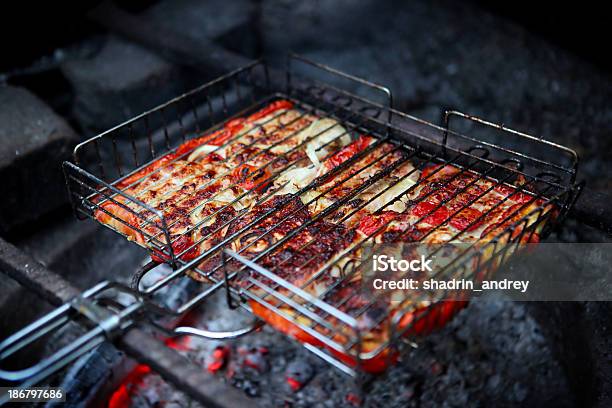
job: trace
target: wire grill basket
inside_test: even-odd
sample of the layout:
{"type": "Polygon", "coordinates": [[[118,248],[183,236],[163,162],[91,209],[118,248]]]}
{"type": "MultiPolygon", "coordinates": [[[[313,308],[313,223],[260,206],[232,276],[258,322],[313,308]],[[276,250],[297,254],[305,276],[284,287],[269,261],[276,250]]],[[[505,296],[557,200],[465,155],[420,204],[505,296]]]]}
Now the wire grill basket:
{"type": "MultiPolygon", "coordinates": [[[[83,345],[99,342],[148,314],[181,315],[198,306],[216,290],[225,289],[230,307],[241,306],[260,315],[277,316],[307,348],[348,374],[385,367],[396,358],[395,348],[406,342],[409,335],[425,334],[444,323],[467,299],[467,293],[450,294],[441,292],[419,298],[404,298],[394,302],[364,328],[362,317],[380,305],[380,296],[374,296],[358,309],[346,311],[350,296],[333,296],[364,267],[365,262],[354,262],[348,266],[343,259],[367,247],[374,250],[368,237],[344,250],[343,256],[328,262],[303,285],[296,285],[260,265],[258,261],[298,233],[305,225],[271,244],[264,252],[252,258],[231,249],[231,242],[250,231],[252,223],[228,236],[193,259],[184,257],[198,242],[187,248],[174,245],[181,238],[172,232],[172,222],[161,211],[146,204],[126,191],[134,179],[143,180],[139,172],[166,155],[175,153],[181,144],[195,137],[220,129],[233,119],[248,115],[279,99],[290,100],[301,114],[336,120],[353,140],[363,133],[376,139],[367,149],[332,171],[339,174],[368,154],[384,159],[381,148],[400,152],[400,158],[314,217],[330,220],[341,206],[382,179],[402,163],[413,162],[415,172],[432,165],[450,165],[458,169],[457,177],[463,174],[473,175],[473,184],[483,179],[495,186],[513,186],[515,193],[527,193],[534,205],[530,213],[507,225],[491,239],[477,240],[454,252],[451,260],[438,274],[448,277],[481,279],[492,274],[499,265],[534,234],[546,235],[552,225],[564,217],[578,195],[575,180],[578,160],[575,152],[560,145],[455,111],[446,111],[442,127],[394,110],[391,92],[383,87],[291,54],[285,70],[273,70],[261,61],[254,62],[193,90],[82,143],[75,148],[73,161],[64,163],[67,186],[77,218],[95,218],[100,211],[144,237],[137,243],[173,267],[173,271],[151,285],[143,287],[140,279],[156,265],[151,264],[136,276],[133,289],[112,283],[82,295],[88,305],[100,303],[98,293],[105,293],[108,286],[130,295],[134,301],[112,314],[113,320],[89,318],[102,329],[95,332],[83,345]],[[195,295],[178,307],[170,309],[155,303],[155,295],[179,279],[190,279],[185,275],[198,276],[207,282],[195,295]],[[340,278],[318,295],[304,289],[335,269],[340,278]],[[129,213],[134,223],[105,210],[104,203],[113,203],[129,213]],[[383,340],[372,343],[372,332],[384,332],[383,340]],[[213,268],[204,267],[206,259],[221,258],[213,268]]],[[[68,312],[83,304],[76,301],[2,342],[0,350],[5,357],[28,345],[27,339],[65,324],[68,312]]],[[[18,375],[0,371],[0,377],[16,381],[39,379],[83,354],[79,349],[59,351],[41,370],[33,369],[18,375]]],[[[201,329],[181,327],[166,334],[189,334],[218,338],[244,334],[259,326],[259,321],[255,326],[232,333],[216,334],[201,329]]],[[[316,181],[294,193],[295,198],[321,185],[316,181]]],[[[273,179],[293,163],[286,157],[286,166],[268,176],[273,179]]],[[[396,199],[418,188],[418,183],[397,195],[396,199]]],[[[271,217],[276,210],[272,210],[262,217],[271,217]]],[[[469,207],[477,198],[462,207],[469,207]]]]}

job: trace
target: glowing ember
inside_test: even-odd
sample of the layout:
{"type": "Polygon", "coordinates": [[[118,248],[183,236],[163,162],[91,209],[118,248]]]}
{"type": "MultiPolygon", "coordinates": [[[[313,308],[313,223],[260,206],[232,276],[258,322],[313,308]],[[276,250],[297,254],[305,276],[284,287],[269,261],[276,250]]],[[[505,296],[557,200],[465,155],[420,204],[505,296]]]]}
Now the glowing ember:
{"type": "Polygon", "coordinates": [[[286,380],[289,385],[293,391],[297,391],[301,389],[303,386],[303,384],[295,379],[291,377],[286,377],[286,380]]]}
{"type": "Polygon", "coordinates": [[[314,371],[312,367],[306,360],[300,359],[296,359],[288,364],[286,369],[285,374],[286,381],[294,392],[299,390],[310,381],[314,374],[314,371]]]}
{"type": "Polygon", "coordinates": [[[346,401],[352,405],[355,406],[360,406],[361,404],[361,399],[357,394],[353,393],[348,393],[346,396],[346,401]]]}
{"type": "Polygon", "coordinates": [[[189,337],[179,337],[177,338],[169,338],[165,340],[165,344],[169,347],[180,351],[190,351],[191,349],[189,346],[190,341],[189,337]]]}
{"type": "Polygon", "coordinates": [[[207,370],[212,373],[215,373],[221,369],[225,366],[230,355],[230,348],[224,345],[223,346],[219,346],[213,351],[212,356],[212,361],[207,364],[207,370]]]}
{"type": "Polygon", "coordinates": [[[254,369],[261,373],[268,371],[269,365],[266,356],[269,352],[266,347],[251,347],[253,348],[240,347],[237,352],[243,357],[242,363],[243,365],[254,369]]]}
{"type": "MultiPolygon", "coordinates": [[[[143,385],[145,379],[152,371],[148,365],[143,364],[139,364],[127,375],[117,389],[112,394],[108,402],[108,408],[131,408],[133,396],[138,392],[138,388],[143,385]]],[[[180,351],[186,351],[190,350],[188,345],[190,341],[190,337],[180,337],[178,338],[169,338],[165,340],[165,344],[170,347],[180,351]]]]}
{"type": "Polygon", "coordinates": [[[145,376],[149,374],[151,370],[149,366],[142,364],[135,367],[126,377],[122,383],[114,392],[111,396],[108,403],[108,408],[129,408],[131,405],[131,400],[138,387],[143,383],[145,376]]]}

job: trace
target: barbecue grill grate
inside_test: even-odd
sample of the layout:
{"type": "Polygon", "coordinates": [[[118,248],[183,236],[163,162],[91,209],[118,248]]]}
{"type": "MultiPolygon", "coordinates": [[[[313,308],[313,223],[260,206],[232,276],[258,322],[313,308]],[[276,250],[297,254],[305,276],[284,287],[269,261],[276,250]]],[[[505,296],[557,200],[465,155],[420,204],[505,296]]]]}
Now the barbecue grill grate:
{"type": "MultiPolygon", "coordinates": [[[[390,361],[393,355],[391,348],[401,344],[416,325],[422,325],[418,332],[426,332],[438,325],[445,315],[441,308],[451,297],[446,293],[398,302],[375,322],[374,327],[386,326],[389,338],[372,350],[363,351],[365,333],[357,320],[380,300],[376,297],[354,313],[345,313],[340,308],[347,298],[333,303],[325,297],[354,276],[363,265],[358,263],[340,267],[337,260],[328,263],[311,278],[307,285],[335,267],[343,277],[316,297],[258,265],[257,261],[306,228],[307,223],[272,244],[254,258],[244,258],[244,248],[235,252],[228,249],[229,244],[250,231],[254,224],[279,210],[273,209],[190,261],[182,259],[198,242],[179,251],[172,244],[181,238],[171,234],[172,223],[161,212],[127,193],[124,182],[164,155],[175,152],[179,144],[195,136],[218,129],[231,120],[254,112],[277,99],[289,99],[301,113],[337,120],[354,140],[360,133],[376,137],[376,142],[330,172],[339,177],[332,190],[355,175],[342,173],[368,154],[382,160],[390,153],[381,151],[388,145],[401,154],[398,159],[314,217],[318,219],[338,219],[338,208],[409,160],[415,164],[414,173],[431,164],[456,166],[460,170],[457,176],[468,173],[478,176],[460,192],[479,180],[488,180],[497,186],[523,181],[514,193],[527,192],[532,199],[525,206],[543,200],[532,212],[503,230],[492,241],[472,243],[438,274],[473,279],[477,271],[490,273],[529,236],[537,231],[545,235],[553,223],[564,217],[577,196],[576,180],[577,153],[562,146],[454,111],[446,112],[442,128],[393,109],[391,93],[385,88],[293,55],[282,77],[259,61],[236,70],[82,143],[75,148],[73,163],[64,163],[67,185],[75,213],[80,218],[94,218],[95,211],[101,211],[142,234],[146,239],[142,246],[167,260],[175,270],[151,286],[141,288],[140,279],[156,265],[152,262],[136,276],[133,289],[114,283],[105,283],[85,293],[80,299],[9,338],[0,347],[4,358],[29,343],[26,339],[42,328],[47,332],[69,321],[71,315],[85,315],[94,326],[78,347],[62,350],[40,365],[17,374],[0,371],[0,377],[16,381],[37,381],[65,365],[109,336],[150,315],[181,315],[198,306],[212,293],[224,287],[227,292],[229,306],[249,308],[253,302],[279,315],[316,340],[304,346],[348,374],[355,375],[364,361],[380,356],[390,361]],[[182,305],[172,310],[159,306],[153,299],[160,290],[178,279],[187,279],[186,272],[198,274],[211,283],[182,305]],[[104,318],[87,311],[93,308],[107,309],[109,291],[129,294],[132,302],[117,309],[104,318]],[[104,209],[104,202],[112,202],[127,211],[142,223],[154,226],[157,233],[152,234],[117,217],[104,209]],[[210,270],[201,267],[202,261],[221,256],[223,261],[210,270]],[[450,128],[452,117],[468,127],[460,132],[450,128]],[[248,277],[248,286],[237,285],[239,275],[248,277]],[[410,324],[400,324],[408,314],[414,315],[410,324]],[[425,304],[429,305],[415,313],[415,305],[425,304]],[[550,209],[554,206],[560,210],[557,216],[550,209]],[[311,76],[306,81],[302,75],[305,71],[311,76]]],[[[254,326],[231,333],[213,333],[197,328],[182,327],[170,332],[157,325],[169,335],[188,334],[219,338],[245,334],[262,324],[257,321],[254,326]]],[[[346,219],[394,186],[390,185],[350,213],[341,215],[340,219],[346,219]]],[[[294,163],[285,156],[286,165],[258,183],[264,185],[294,163]]],[[[324,183],[321,178],[292,195],[297,197],[324,183]]],[[[367,245],[367,238],[342,251],[350,254],[367,245]]],[[[399,193],[386,207],[417,188],[418,184],[399,193]]],[[[270,230],[263,232],[254,242],[271,234],[281,221],[270,230]]],[[[422,220],[442,206],[444,202],[422,216],[422,220]]],[[[479,197],[465,204],[457,213],[477,201],[479,197]]],[[[463,293],[452,300],[466,300],[463,293]]],[[[456,236],[464,234],[477,219],[456,236]]]]}

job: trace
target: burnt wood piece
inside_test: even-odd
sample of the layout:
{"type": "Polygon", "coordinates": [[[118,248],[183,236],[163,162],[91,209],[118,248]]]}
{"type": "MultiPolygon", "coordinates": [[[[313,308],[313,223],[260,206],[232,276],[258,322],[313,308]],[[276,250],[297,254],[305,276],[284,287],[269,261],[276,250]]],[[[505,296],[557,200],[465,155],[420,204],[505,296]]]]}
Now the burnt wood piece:
{"type": "MultiPolygon", "coordinates": [[[[143,329],[136,327],[119,337],[114,343],[117,347],[138,361],[148,365],[165,379],[208,407],[225,407],[252,406],[253,402],[236,389],[223,383],[189,360],[174,350],[168,347],[161,341],[143,329]]],[[[53,305],[58,306],[69,301],[80,294],[80,291],[62,278],[0,237],[0,270],[53,305]]]]}
{"type": "Polygon", "coordinates": [[[89,17],[112,32],[142,45],[158,53],[169,60],[181,65],[189,66],[209,74],[223,74],[230,70],[248,64],[252,60],[237,53],[231,52],[210,42],[202,41],[196,41],[191,37],[174,32],[158,24],[153,23],[144,18],[139,18],[116,7],[109,2],[104,2],[90,12],[89,17]]]}

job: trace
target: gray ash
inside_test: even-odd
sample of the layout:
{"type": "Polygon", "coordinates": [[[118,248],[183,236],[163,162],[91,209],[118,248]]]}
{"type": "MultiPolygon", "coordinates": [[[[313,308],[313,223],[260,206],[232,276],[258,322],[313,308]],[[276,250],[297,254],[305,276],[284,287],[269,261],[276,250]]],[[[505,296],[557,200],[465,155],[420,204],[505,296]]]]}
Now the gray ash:
{"type": "MultiPolygon", "coordinates": [[[[220,381],[225,381],[240,389],[253,400],[254,405],[266,407],[456,407],[476,407],[573,406],[573,399],[564,373],[540,327],[525,305],[499,299],[478,299],[459,314],[448,326],[420,342],[417,347],[408,349],[399,363],[382,375],[367,379],[360,389],[353,380],[310,353],[295,342],[267,327],[242,338],[223,343],[195,338],[187,339],[178,350],[207,369],[214,360],[213,354],[221,347],[227,347],[227,360],[214,372],[220,381]],[[301,384],[294,387],[286,377],[292,377],[301,384]]],[[[191,407],[200,406],[155,374],[149,374],[140,384],[132,400],[133,407],[191,407]]],[[[229,312],[222,296],[217,296],[216,302],[201,314],[201,321],[208,329],[223,330],[235,328],[248,321],[249,317],[238,312],[229,312]]]]}

